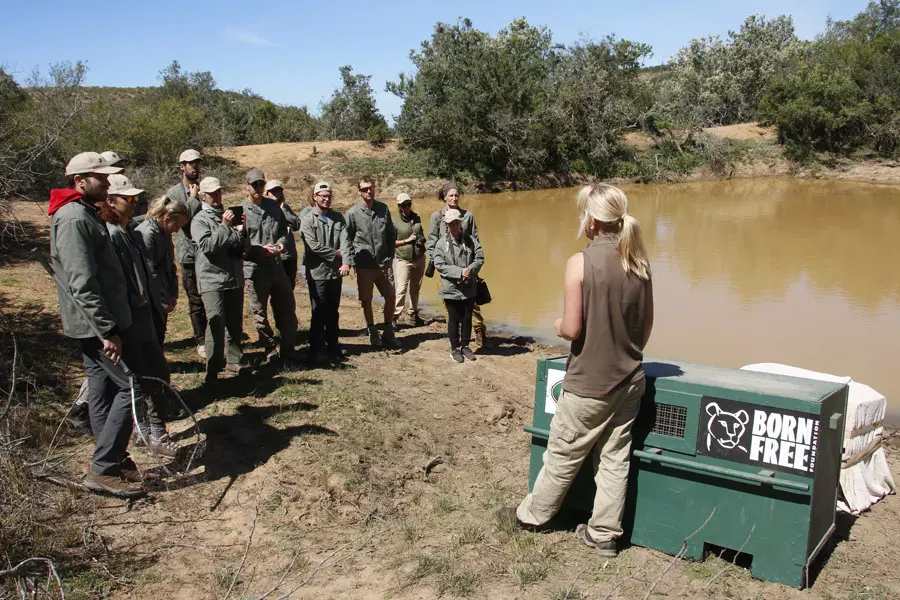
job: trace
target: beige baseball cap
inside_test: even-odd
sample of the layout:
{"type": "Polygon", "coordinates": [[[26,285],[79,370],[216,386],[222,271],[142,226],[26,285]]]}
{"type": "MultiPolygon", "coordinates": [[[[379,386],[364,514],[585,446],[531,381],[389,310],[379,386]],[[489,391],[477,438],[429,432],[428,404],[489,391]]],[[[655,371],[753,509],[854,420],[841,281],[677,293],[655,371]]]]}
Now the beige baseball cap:
{"type": "Polygon", "coordinates": [[[134,187],[129,179],[125,176],[121,174],[113,174],[108,177],[110,186],[108,190],[108,196],[136,196],[144,192],[144,190],[134,187]]]}
{"type": "Polygon", "coordinates": [[[313,195],[323,191],[332,191],[332,187],[328,182],[324,181],[318,181],[313,188],[313,195]]]}
{"type": "Polygon", "coordinates": [[[101,157],[111,166],[113,166],[121,162],[121,159],[117,153],[113,151],[106,151],[101,153],[101,157]]]}
{"type": "Polygon", "coordinates": [[[204,193],[213,193],[218,190],[223,189],[218,178],[212,177],[206,177],[201,180],[199,187],[199,192],[204,193]]]}
{"type": "Polygon", "coordinates": [[[411,196],[407,193],[399,193],[396,199],[398,205],[402,204],[407,201],[411,202],[412,200],[411,196]]]}
{"type": "Polygon", "coordinates": [[[265,192],[268,192],[276,188],[283,188],[284,187],[281,181],[276,179],[268,180],[265,187],[265,192]]]}
{"type": "Polygon", "coordinates": [[[191,162],[199,160],[202,160],[202,156],[197,150],[191,149],[187,149],[180,154],[179,159],[179,163],[191,162]]]}
{"type": "Polygon", "coordinates": [[[449,223],[455,221],[461,220],[461,213],[456,209],[450,209],[445,212],[443,219],[444,223],[449,223]]]}
{"type": "Polygon", "coordinates": [[[73,157],[66,166],[65,175],[86,174],[94,173],[97,174],[116,174],[122,172],[122,168],[109,165],[105,159],[99,154],[95,152],[83,152],[73,157]]]}

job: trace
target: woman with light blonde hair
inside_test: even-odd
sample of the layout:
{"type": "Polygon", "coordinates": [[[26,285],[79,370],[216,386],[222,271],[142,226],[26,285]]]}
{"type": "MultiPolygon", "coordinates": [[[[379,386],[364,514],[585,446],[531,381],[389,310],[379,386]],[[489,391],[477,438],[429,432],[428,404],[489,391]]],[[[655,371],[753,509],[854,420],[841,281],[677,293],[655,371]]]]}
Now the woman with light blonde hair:
{"type": "MultiPolygon", "coordinates": [[[[172,243],[172,235],[183,227],[190,217],[188,207],[182,201],[163,196],[151,202],[144,221],[137,226],[136,231],[139,235],[150,270],[150,274],[159,286],[162,307],[167,321],[168,314],[176,308],[178,292],[178,282],[172,243]]],[[[164,329],[159,336],[160,345],[164,342],[164,329]]]]}
{"type": "Polygon", "coordinates": [[[627,197],[618,187],[602,183],[584,187],[578,194],[579,234],[588,238],[589,243],[585,249],[569,258],[565,271],[563,316],[555,322],[557,335],[572,342],[561,396],[552,421],[544,464],[532,491],[509,517],[525,528],[545,525],[557,512],[583,462],[596,448],[601,454],[594,474],[597,489],[592,516],[588,522],[577,527],[576,534],[583,543],[594,548],[603,556],[616,556],[616,540],[623,534],[621,526],[629,467],[631,430],[645,387],[642,357],[653,324],[653,298],[650,268],[637,219],[629,214],[627,197]]]}

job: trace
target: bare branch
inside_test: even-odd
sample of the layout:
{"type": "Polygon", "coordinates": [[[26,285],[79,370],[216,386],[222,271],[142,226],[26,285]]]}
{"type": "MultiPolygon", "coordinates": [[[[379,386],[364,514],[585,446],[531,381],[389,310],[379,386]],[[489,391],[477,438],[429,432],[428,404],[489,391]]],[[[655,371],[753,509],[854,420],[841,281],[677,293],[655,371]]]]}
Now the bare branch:
{"type": "Polygon", "coordinates": [[[643,600],[648,600],[654,590],[668,572],[669,572],[676,562],[682,558],[687,550],[688,542],[691,539],[701,531],[702,531],[716,513],[717,507],[714,507],[710,514],[699,528],[689,535],[684,538],[682,547],[678,553],[673,558],[667,566],[649,588],[643,598],[643,600]]]}

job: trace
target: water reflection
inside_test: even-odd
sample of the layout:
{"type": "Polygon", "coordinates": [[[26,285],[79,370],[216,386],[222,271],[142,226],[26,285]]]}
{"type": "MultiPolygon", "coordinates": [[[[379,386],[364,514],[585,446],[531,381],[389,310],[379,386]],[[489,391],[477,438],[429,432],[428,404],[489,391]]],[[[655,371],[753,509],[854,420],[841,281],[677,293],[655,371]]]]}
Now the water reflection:
{"type": "MultiPolygon", "coordinates": [[[[627,186],[631,211],[640,221],[651,259],[656,293],[657,324],[648,350],[656,355],[729,366],[770,361],[851,376],[883,392],[896,411],[900,411],[900,383],[891,376],[893,358],[900,341],[900,188],[845,182],[772,179],[654,186],[627,186]]],[[[474,211],[487,258],[483,273],[496,300],[484,310],[489,323],[506,323],[540,337],[552,338],[552,325],[562,308],[562,274],[567,257],[583,248],[585,241],[575,239],[574,189],[463,197],[462,206],[474,211]]],[[[416,207],[424,217],[438,206],[422,199],[416,207]]],[[[436,299],[437,284],[431,280],[425,287],[425,298],[436,299]]]]}

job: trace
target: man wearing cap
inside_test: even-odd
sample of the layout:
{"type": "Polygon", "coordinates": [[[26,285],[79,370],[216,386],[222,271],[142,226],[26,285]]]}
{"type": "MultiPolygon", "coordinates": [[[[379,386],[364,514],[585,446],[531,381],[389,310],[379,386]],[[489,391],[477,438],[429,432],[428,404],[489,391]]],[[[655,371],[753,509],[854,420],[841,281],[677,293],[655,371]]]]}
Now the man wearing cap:
{"type": "Polygon", "coordinates": [[[366,176],[358,180],[359,201],[346,213],[347,232],[350,243],[349,264],[355,268],[357,279],[358,295],[363,310],[371,345],[375,347],[382,346],[392,349],[399,348],[391,323],[394,313],[395,293],[390,272],[396,236],[389,209],[385,204],[375,200],[375,190],[373,178],[366,176]],[[377,287],[384,300],[384,320],[381,336],[375,326],[372,305],[373,287],[377,287]]]}
{"type": "MultiPolygon", "coordinates": [[[[426,248],[433,261],[434,247],[438,240],[448,235],[448,229],[443,220],[447,210],[454,209],[460,211],[462,229],[463,233],[480,242],[478,231],[473,214],[459,206],[460,191],[458,186],[453,180],[443,186],[438,196],[446,205],[433,213],[430,218],[429,232],[427,237],[426,248]]],[[[472,327],[475,334],[475,342],[476,350],[484,348],[486,339],[486,329],[480,307],[475,304],[472,313],[472,327]]]]}
{"type": "Polygon", "coordinates": [[[321,359],[324,350],[332,360],[343,360],[344,354],[339,345],[339,308],[341,296],[342,279],[350,273],[349,244],[345,220],[341,214],[331,209],[332,191],[329,183],[320,180],[313,188],[314,210],[307,211],[302,220],[301,236],[305,244],[304,263],[312,311],[309,336],[311,361],[316,362],[321,359]]]}
{"type": "Polygon", "coordinates": [[[242,256],[249,247],[245,224],[246,217],[236,218],[233,210],[225,210],[222,203],[222,186],[217,178],[207,177],[200,182],[199,189],[202,201],[202,209],[193,219],[191,225],[192,238],[196,244],[196,270],[199,289],[209,321],[206,328],[206,386],[212,386],[223,369],[235,373],[241,373],[242,350],[240,346],[242,331],[244,274],[242,256]]]}
{"type": "Polygon", "coordinates": [[[301,229],[301,219],[286,202],[282,182],[276,179],[266,181],[265,192],[265,197],[277,202],[284,214],[288,229],[287,241],[282,257],[282,264],[288,277],[292,291],[295,287],[298,265],[298,255],[294,233],[301,229]]]}
{"type": "Polygon", "coordinates": [[[282,264],[282,255],[287,245],[288,229],[284,214],[276,201],[263,196],[266,181],[263,171],[252,167],[246,174],[247,196],[242,204],[250,246],[244,260],[244,272],[247,294],[253,319],[260,341],[266,349],[267,358],[271,359],[276,356],[277,341],[267,318],[267,305],[271,297],[274,320],[280,335],[280,356],[284,359],[296,360],[300,357],[295,351],[297,329],[296,304],[290,282],[282,264]]]}
{"type": "MultiPolygon", "coordinates": [[[[120,172],[121,168],[109,166],[98,153],[84,152],[72,158],[66,168],[67,189],[52,190],[48,212],[51,217],[50,245],[53,268],[70,293],[57,290],[64,335],[80,341],[88,383],[88,402],[95,445],[90,471],[85,477],[84,485],[89,489],[124,497],[134,497],[142,494],[139,473],[126,452],[132,428],[131,409],[131,386],[116,363],[121,355],[127,331],[132,325],[125,276],[104,222],[117,219],[106,203],[109,175],[120,172]],[[102,340],[96,337],[95,331],[99,332],[102,340]]],[[[134,387],[136,398],[142,399],[140,387],[134,387]]]]}
{"type": "Polygon", "coordinates": [[[181,201],[188,207],[189,219],[176,236],[176,259],[181,267],[182,283],[187,297],[192,329],[198,353],[202,358],[206,358],[205,351],[205,334],[207,319],[204,310],[204,305],[198,289],[197,277],[195,271],[195,245],[191,237],[191,221],[201,209],[199,194],[200,169],[202,158],[199,152],[193,149],[188,149],[181,153],[179,160],[179,169],[182,176],[181,181],[169,189],[165,195],[172,200],[181,201]]]}
{"type": "Polygon", "coordinates": [[[395,330],[399,330],[399,320],[406,304],[407,294],[409,298],[408,316],[412,324],[420,327],[425,324],[418,312],[418,300],[425,269],[425,240],[420,217],[412,209],[412,200],[409,194],[402,193],[397,196],[398,216],[392,220],[396,231],[395,252],[393,267],[394,282],[396,292],[393,325],[395,330]]]}
{"type": "Polygon", "coordinates": [[[141,423],[144,437],[154,454],[169,457],[176,456],[178,446],[170,439],[166,429],[165,389],[159,380],[169,383],[170,373],[161,342],[165,327],[165,316],[162,306],[162,292],[150,274],[147,259],[143,252],[140,234],[136,232],[130,222],[138,197],[144,191],[134,187],[126,176],[119,174],[109,175],[110,184],[106,204],[118,217],[117,222],[107,222],[106,226],[125,276],[129,304],[132,314],[132,327],[128,330],[130,336],[123,348],[123,358],[132,371],[139,376],[148,376],[156,379],[142,379],[141,384],[147,404],[147,414],[149,425],[141,423]]]}

